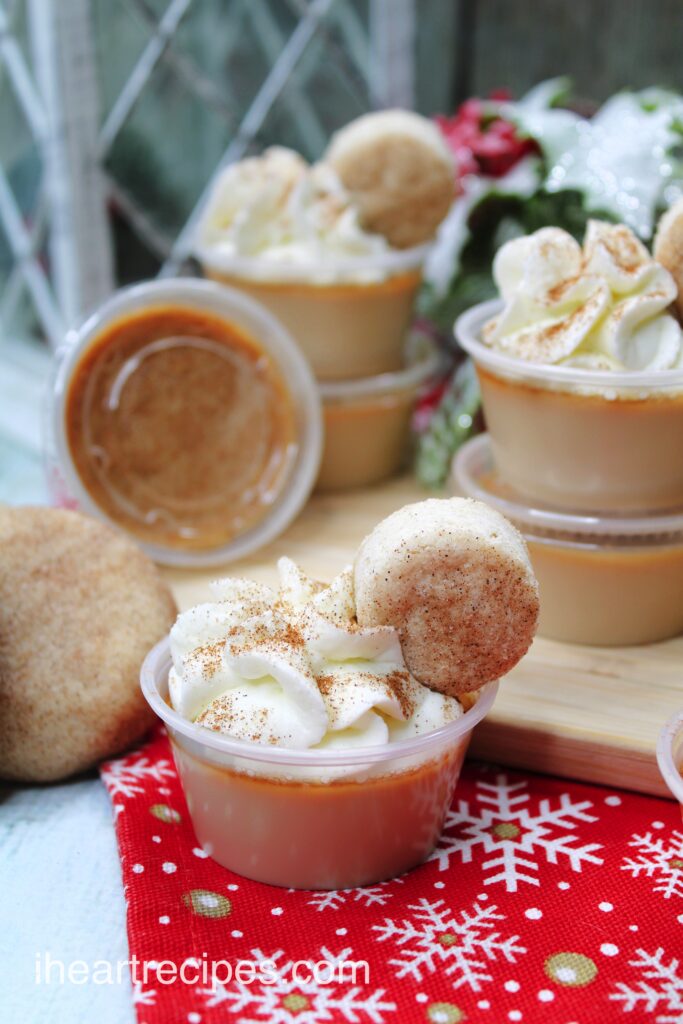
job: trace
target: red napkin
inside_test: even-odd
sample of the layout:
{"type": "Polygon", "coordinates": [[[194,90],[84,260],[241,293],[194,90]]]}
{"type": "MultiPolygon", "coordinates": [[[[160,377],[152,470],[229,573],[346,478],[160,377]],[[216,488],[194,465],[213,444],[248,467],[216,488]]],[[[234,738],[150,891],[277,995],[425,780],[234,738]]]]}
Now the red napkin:
{"type": "Polygon", "coordinates": [[[506,1024],[512,1022],[555,1024],[681,1024],[683,1019],[683,841],[680,812],[674,802],[477,764],[466,764],[439,849],[427,864],[392,882],[368,888],[322,893],[281,889],[246,880],[209,860],[197,844],[163,729],[146,746],[129,756],[102,766],[102,777],[113,803],[128,911],[127,926],[139,1024],[248,1024],[460,1024],[506,1024]]]}

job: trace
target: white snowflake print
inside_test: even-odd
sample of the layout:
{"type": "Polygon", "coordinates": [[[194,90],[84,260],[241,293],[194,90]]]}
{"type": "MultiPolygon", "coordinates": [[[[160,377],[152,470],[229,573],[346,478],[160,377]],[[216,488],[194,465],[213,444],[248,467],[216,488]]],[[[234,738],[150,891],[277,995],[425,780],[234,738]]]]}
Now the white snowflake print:
{"type": "Polygon", "coordinates": [[[101,777],[108,788],[112,798],[118,796],[131,797],[144,792],[143,782],[152,781],[162,784],[167,780],[176,776],[175,770],[168,759],[151,762],[147,757],[133,756],[112,762],[101,768],[101,777]]]}
{"type": "Polygon", "coordinates": [[[610,994],[609,999],[622,1003],[622,1008],[625,1012],[656,1013],[655,1024],[681,1024],[683,1020],[683,974],[679,972],[679,959],[671,958],[667,964],[664,948],[658,948],[654,954],[648,954],[643,948],[635,950],[637,958],[628,964],[640,971],[644,979],[637,982],[632,986],[622,982],[617,983],[617,992],[610,994]]]}
{"type": "MultiPolygon", "coordinates": [[[[310,970],[301,966],[301,961],[286,960],[283,950],[268,955],[259,949],[251,949],[251,960],[241,962],[252,964],[257,973],[267,962],[270,966],[267,983],[255,982],[249,985],[236,980],[224,985],[218,982],[211,988],[199,990],[206,1000],[206,1008],[222,1005],[230,1014],[240,1014],[235,1024],[320,1024],[334,1020],[342,1020],[352,1024],[384,1024],[387,1015],[396,1011],[396,1004],[386,999],[384,989],[377,989],[367,992],[360,986],[352,983],[348,989],[340,978],[351,981],[351,965],[358,962],[351,961],[352,947],[345,948],[335,955],[326,947],[321,947],[317,958],[310,963],[325,962],[325,978],[330,977],[330,984],[324,984],[313,977],[310,970]],[[299,965],[298,974],[294,972],[295,963],[299,965]]],[[[356,976],[365,981],[362,967],[356,976]]]]}
{"type": "Polygon", "coordinates": [[[656,837],[651,831],[641,835],[634,835],[628,845],[641,851],[635,858],[625,857],[620,869],[630,872],[634,878],[643,875],[648,878],[654,878],[653,892],[660,893],[666,899],[676,896],[683,898],[683,833],[673,830],[670,839],[656,837]]]}
{"type": "Polygon", "coordinates": [[[156,990],[152,989],[143,990],[141,979],[137,979],[133,980],[133,988],[132,1001],[135,1006],[152,1006],[156,1004],[156,990]]]}
{"type": "Polygon", "coordinates": [[[505,915],[498,913],[496,906],[483,907],[475,902],[470,910],[459,910],[457,918],[443,900],[431,902],[422,897],[418,903],[409,905],[408,909],[414,911],[410,919],[397,920],[385,919],[384,925],[375,925],[372,930],[378,932],[378,942],[389,940],[399,946],[400,955],[388,961],[396,970],[396,978],[410,976],[419,982],[426,973],[437,972],[452,979],[454,990],[466,984],[475,992],[480,991],[483,982],[491,981],[492,977],[488,970],[488,962],[503,958],[513,964],[518,956],[527,952],[518,942],[520,936],[514,935],[504,939],[496,928],[495,922],[505,920],[505,915]]]}
{"type": "Polygon", "coordinates": [[[395,879],[390,882],[384,882],[377,885],[343,890],[331,890],[312,893],[307,903],[313,906],[319,911],[330,909],[337,910],[348,902],[358,903],[364,907],[383,906],[392,898],[393,894],[387,887],[394,884],[402,884],[402,879],[395,879]]]}
{"type": "Polygon", "coordinates": [[[587,811],[594,805],[588,800],[574,802],[569,794],[562,794],[554,808],[550,799],[539,799],[535,808],[531,806],[527,781],[510,782],[505,774],[498,774],[495,783],[477,781],[476,806],[470,807],[470,801],[459,800],[456,810],[449,811],[441,840],[431,858],[437,860],[442,871],[448,869],[451,856],[457,856],[465,863],[471,863],[476,848],[480,847],[485,858],[482,863],[485,885],[504,884],[508,892],[515,892],[522,883],[539,886],[539,858],[556,865],[563,857],[574,872],[580,872],[584,863],[602,864],[603,860],[595,854],[602,846],[596,843],[577,844],[577,835],[572,833],[578,823],[592,823],[598,819],[587,811]]]}

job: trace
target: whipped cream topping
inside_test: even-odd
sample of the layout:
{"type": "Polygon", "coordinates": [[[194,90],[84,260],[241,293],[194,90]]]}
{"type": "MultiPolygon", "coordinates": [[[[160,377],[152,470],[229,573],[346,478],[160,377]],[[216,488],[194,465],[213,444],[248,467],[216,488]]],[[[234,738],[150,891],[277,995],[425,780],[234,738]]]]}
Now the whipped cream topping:
{"type": "Polygon", "coordinates": [[[406,670],[397,631],[390,627],[360,628],[356,622],[352,572],[349,567],[327,586],[311,580],[288,558],[278,562],[280,585],[278,592],[262,584],[239,579],[223,579],[212,584],[214,602],[197,606],[179,616],[170,636],[173,663],[168,680],[171,704],[183,717],[237,739],[295,749],[342,749],[381,745],[434,730],[458,718],[464,712],[458,701],[426,688],[406,670]]]}
{"type": "Polygon", "coordinates": [[[666,370],[683,366],[683,335],[679,323],[667,310],[678,292],[670,273],[653,259],[646,248],[626,226],[590,220],[582,247],[569,233],[557,228],[544,228],[531,235],[512,240],[501,247],[494,260],[493,275],[505,305],[501,313],[483,326],[483,341],[490,346],[524,361],[574,366],[594,370],[619,371],[666,370]]]}
{"type": "MultiPolygon", "coordinates": [[[[335,263],[379,256],[392,251],[383,237],[365,232],[360,224],[358,211],[332,167],[322,162],[311,166],[295,152],[283,147],[272,147],[259,157],[249,158],[228,166],[219,177],[199,225],[196,242],[200,255],[230,269],[230,261],[235,261],[235,272],[271,281],[283,276],[289,279],[305,275],[306,279],[336,277],[335,263]],[[236,263],[249,257],[249,265],[236,263]]],[[[373,277],[382,276],[381,271],[372,268],[373,277]]]]}

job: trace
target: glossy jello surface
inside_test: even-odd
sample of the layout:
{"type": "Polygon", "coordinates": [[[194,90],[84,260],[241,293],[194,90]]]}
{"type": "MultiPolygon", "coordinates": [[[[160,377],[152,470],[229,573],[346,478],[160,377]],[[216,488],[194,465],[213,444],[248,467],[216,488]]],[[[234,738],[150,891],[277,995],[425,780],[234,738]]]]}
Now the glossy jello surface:
{"type": "Polygon", "coordinates": [[[104,327],[77,363],[69,384],[65,406],[65,430],[70,456],[83,487],[105,515],[142,540],[184,549],[199,549],[217,546],[262,521],[282,487],[297,451],[296,415],[277,369],[258,343],[226,320],[209,312],[170,303],[122,316],[104,327]]]}

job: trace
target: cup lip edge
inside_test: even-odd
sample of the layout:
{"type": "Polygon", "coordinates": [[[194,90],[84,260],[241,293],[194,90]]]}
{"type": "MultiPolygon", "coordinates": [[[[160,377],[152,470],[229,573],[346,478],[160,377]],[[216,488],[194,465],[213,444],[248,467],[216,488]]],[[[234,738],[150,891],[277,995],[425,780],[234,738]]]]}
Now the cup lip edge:
{"type": "Polygon", "coordinates": [[[434,245],[434,239],[406,249],[390,249],[382,253],[341,259],[332,259],[316,262],[289,264],[270,263],[261,257],[230,254],[218,251],[210,245],[197,243],[193,248],[193,255],[202,267],[218,273],[224,273],[254,284],[272,285],[289,284],[308,284],[314,287],[353,284],[361,285],[378,283],[404,272],[421,269],[434,245]],[[372,272],[378,269],[388,270],[387,278],[376,281],[355,280],[347,275],[372,272]],[[262,271],[264,267],[272,271],[274,275],[264,275],[262,271]]]}
{"type": "Polygon", "coordinates": [[[322,403],[311,369],[286,327],[258,301],[228,286],[197,278],[186,276],[137,282],[116,290],[76,326],[66,332],[50,390],[51,407],[48,418],[48,425],[61,471],[65,474],[68,487],[84,511],[131,537],[156,563],[181,568],[199,568],[225,564],[244,557],[271,542],[285,530],[302,510],[313,490],[319,472],[323,449],[322,403]],[[66,437],[65,424],[68,390],[76,367],[105,326],[149,299],[149,309],[166,298],[180,305],[201,299],[202,295],[226,306],[223,316],[229,320],[228,303],[266,325],[276,338],[276,346],[287,358],[296,385],[290,386],[279,359],[274,359],[280,376],[285,378],[295,409],[301,410],[305,424],[302,452],[295,473],[301,478],[298,484],[293,476],[282,493],[282,502],[252,529],[217,547],[194,549],[174,548],[145,540],[108,515],[92,497],[81,480],[71,457],[66,437]]]}
{"type": "Polygon", "coordinates": [[[630,517],[613,517],[601,514],[563,512],[545,507],[541,504],[524,503],[524,495],[515,495],[518,500],[501,497],[487,489],[480,481],[480,475],[472,464],[477,460],[485,459],[494,464],[493,447],[490,434],[482,433],[468,440],[457,450],[452,463],[452,476],[458,488],[468,496],[488,503],[513,520],[523,525],[525,531],[532,531],[535,527],[553,532],[558,543],[568,543],[563,535],[572,534],[602,538],[633,538],[661,537],[663,542],[675,538],[683,538],[683,510],[668,514],[641,515],[630,517]]]}
{"type": "Polygon", "coordinates": [[[484,321],[499,312],[504,304],[502,298],[494,298],[471,306],[457,317],[453,325],[453,333],[456,340],[473,360],[487,370],[495,374],[497,369],[507,378],[522,379],[531,383],[553,383],[567,386],[562,390],[571,391],[578,386],[610,392],[617,389],[628,392],[650,389],[655,393],[664,390],[683,391],[683,367],[665,370],[633,371],[590,370],[585,368],[530,362],[512,357],[487,346],[479,339],[478,332],[484,321]]]}
{"type": "Polygon", "coordinates": [[[400,392],[420,387],[438,373],[445,361],[436,343],[425,335],[425,353],[400,369],[358,378],[318,380],[318,388],[322,399],[331,402],[350,400],[363,397],[381,396],[395,391],[400,392]]]}
{"type": "Polygon", "coordinates": [[[297,750],[281,747],[269,747],[240,740],[214,732],[187,720],[171,707],[160,695],[157,680],[161,669],[167,674],[171,664],[170,651],[170,635],[168,634],[149,651],[142,664],[140,672],[140,684],[143,695],[150,707],[166,726],[219,754],[230,755],[279,767],[288,766],[330,768],[391,762],[427,750],[441,740],[456,740],[470,734],[476,725],[487,715],[494,703],[499,687],[499,680],[493,680],[482,687],[476,703],[454,722],[448,723],[439,729],[380,747],[368,747],[329,751],[297,750]],[[163,660],[164,668],[159,668],[163,660]]]}
{"type": "Polygon", "coordinates": [[[656,757],[659,770],[672,795],[683,807],[683,778],[673,759],[673,741],[678,732],[683,729],[683,709],[675,713],[665,724],[658,736],[656,748],[656,757]]]}

